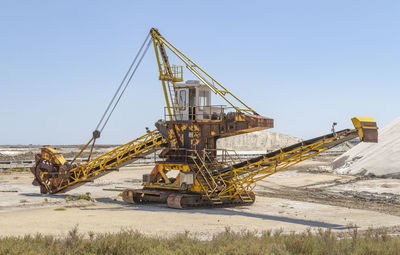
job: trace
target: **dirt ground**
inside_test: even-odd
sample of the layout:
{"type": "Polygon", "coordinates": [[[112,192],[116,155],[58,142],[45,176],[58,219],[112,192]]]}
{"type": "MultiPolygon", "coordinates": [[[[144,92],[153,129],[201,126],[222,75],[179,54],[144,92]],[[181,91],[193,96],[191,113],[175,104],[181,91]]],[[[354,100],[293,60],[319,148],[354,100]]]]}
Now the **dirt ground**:
{"type": "Polygon", "coordinates": [[[208,238],[213,234],[224,231],[226,227],[236,231],[251,230],[259,232],[266,230],[277,230],[281,229],[285,232],[300,232],[307,229],[330,228],[335,231],[348,231],[349,227],[357,226],[361,232],[369,228],[388,227],[392,234],[400,234],[400,179],[386,179],[358,177],[332,174],[324,170],[330,162],[329,160],[314,160],[274,175],[260,182],[255,189],[257,199],[253,205],[230,208],[180,210],[168,208],[164,205],[133,205],[124,203],[119,195],[122,188],[140,188],[142,175],[150,171],[153,166],[128,166],[68,192],[66,194],[46,195],[40,194],[39,188],[31,185],[32,177],[29,172],[0,172],[0,236],[20,235],[40,233],[45,234],[64,235],[76,225],[80,232],[117,232],[123,229],[137,230],[145,234],[166,236],[187,231],[201,238],[208,238]],[[79,195],[90,191],[93,201],[65,201],[68,195],[79,195]]]}

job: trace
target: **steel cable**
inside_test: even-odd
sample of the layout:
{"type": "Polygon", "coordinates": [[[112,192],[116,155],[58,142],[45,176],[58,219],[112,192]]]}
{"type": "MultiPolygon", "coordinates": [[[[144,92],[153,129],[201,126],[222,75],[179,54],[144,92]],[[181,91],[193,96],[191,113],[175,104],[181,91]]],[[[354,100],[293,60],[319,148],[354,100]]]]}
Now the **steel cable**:
{"type": "MultiPolygon", "coordinates": [[[[118,88],[107,107],[100,120],[95,129],[96,130],[98,130],[113,103],[130,73],[143,49],[147,41],[149,40],[150,34],[148,34],[145,39],[134,59],[131,64],[128,70],[122,80],[118,88]]],[[[108,121],[112,113],[119,101],[127,86],[132,78],[132,77],[138,66],[143,58],[144,54],[143,54],[140,60],[130,77],[119,97],[117,101],[114,105],[112,110],[108,116],[100,131],[101,132],[104,128],[108,121]]],[[[149,46],[150,40],[146,49],[144,53],[146,53],[147,50],[149,46]]]]}
{"type": "Polygon", "coordinates": [[[135,68],[134,69],[125,85],[124,89],[122,91],[113,107],[108,116],[101,129],[100,130],[101,133],[109,120],[111,116],[119,102],[126,89],[130,83],[136,71],[143,59],[151,43],[151,40],[149,40],[144,51],[141,56],[135,68]]]}

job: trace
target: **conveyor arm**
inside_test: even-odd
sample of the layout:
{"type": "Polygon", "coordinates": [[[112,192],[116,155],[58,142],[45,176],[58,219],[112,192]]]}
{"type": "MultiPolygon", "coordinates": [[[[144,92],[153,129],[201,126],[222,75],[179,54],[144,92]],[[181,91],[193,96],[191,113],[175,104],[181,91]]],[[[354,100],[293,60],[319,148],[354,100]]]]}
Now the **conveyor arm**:
{"type": "Polygon", "coordinates": [[[371,118],[353,118],[356,129],[347,129],[301,142],[279,150],[235,164],[228,168],[222,169],[215,174],[214,178],[218,181],[224,183],[224,189],[217,195],[220,197],[233,197],[246,191],[252,190],[257,182],[267,177],[326,151],[331,148],[337,145],[355,138],[359,136],[363,142],[377,142],[377,129],[375,121],[371,118]],[[368,135],[362,135],[368,132],[368,135]]]}
{"type": "Polygon", "coordinates": [[[111,151],[100,156],[84,164],[70,167],[68,164],[58,164],[47,159],[54,158],[48,153],[54,152],[59,159],[60,154],[53,149],[45,148],[42,149],[42,153],[36,156],[36,164],[31,169],[35,177],[34,184],[41,186],[41,193],[56,193],[62,191],[66,191],[99,177],[143,157],[160,149],[160,147],[165,141],[159,133],[158,131],[152,131],[126,144],[116,148],[111,151]]]}

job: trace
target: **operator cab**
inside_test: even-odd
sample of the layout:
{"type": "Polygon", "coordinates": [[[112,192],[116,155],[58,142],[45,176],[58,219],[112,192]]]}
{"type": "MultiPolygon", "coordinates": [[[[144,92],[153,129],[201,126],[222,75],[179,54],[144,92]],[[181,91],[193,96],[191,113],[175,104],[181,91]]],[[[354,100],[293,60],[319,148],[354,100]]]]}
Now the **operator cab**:
{"type": "Polygon", "coordinates": [[[184,83],[176,83],[175,97],[177,101],[178,106],[175,107],[176,116],[180,120],[197,120],[210,119],[215,120],[220,119],[223,110],[222,106],[211,106],[211,96],[210,89],[205,85],[201,83],[197,80],[189,80],[184,83]]]}

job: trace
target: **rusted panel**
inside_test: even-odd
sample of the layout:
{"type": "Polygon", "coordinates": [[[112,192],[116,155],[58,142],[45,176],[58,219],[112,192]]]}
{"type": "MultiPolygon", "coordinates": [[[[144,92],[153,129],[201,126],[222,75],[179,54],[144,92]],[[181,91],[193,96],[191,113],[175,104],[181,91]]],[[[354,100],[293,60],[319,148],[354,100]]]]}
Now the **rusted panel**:
{"type": "MultiPolygon", "coordinates": [[[[200,120],[178,121],[171,121],[157,122],[157,127],[162,134],[167,134],[166,140],[170,141],[168,146],[160,155],[161,158],[166,158],[172,161],[178,161],[182,160],[187,163],[187,152],[181,149],[197,150],[199,153],[205,149],[212,150],[216,149],[216,142],[218,138],[231,136],[272,128],[273,126],[273,119],[256,115],[251,115],[235,112],[230,112],[218,120],[212,120],[206,119],[200,120]]],[[[213,152],[211,156],[216,158],[216,152],[213,152]]]]}

